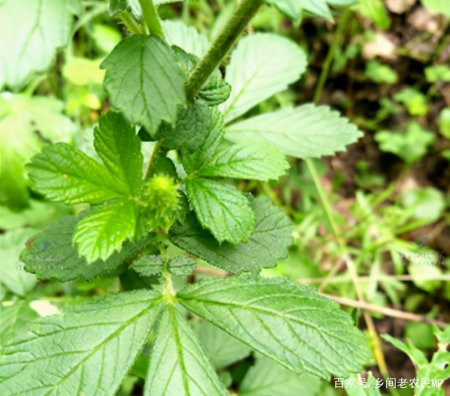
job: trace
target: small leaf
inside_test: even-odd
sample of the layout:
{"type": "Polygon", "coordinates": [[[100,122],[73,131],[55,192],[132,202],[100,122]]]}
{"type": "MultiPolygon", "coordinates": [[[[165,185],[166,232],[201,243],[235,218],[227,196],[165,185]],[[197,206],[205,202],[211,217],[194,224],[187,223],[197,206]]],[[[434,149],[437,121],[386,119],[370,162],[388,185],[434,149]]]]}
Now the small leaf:
{"type": "Polygon", "coordinates": [[[57,49],[64,47],[71,36],[73,15],[81,12],[81,5],[79,0],[54,0],[50,1],[36,0],[2,0],[0,4],[0,25],[2,29],[2,37],[7,39],[0,40],[0,90],[6,85],[13,88],[21,88],[27,83],[35,72],[44,72],[49,68],[57,49]]]}
{"type": "Polygon", "coordinates": [[[123,243],[133,237],[136,227],[136,215],[134,203],[130,201],[118,201],[97,207],[77,224],[73,238],[73,243],[77,246],[80,256],[85,257],[90,264],[98,259],[105,260],[110,257],[114,251],[120,251],[123,243]]]}
{"type": "Polygon", "coordinates": [[[192,206],[202,226],[210,230],[216,239],[220,242],[227,241],[233,243],[237,243],[248,240],[254,229],[254,224],[255,216],[249,204],[247,197],[233,186],[222,182],[199,178],[186,180],[186,191],[190,205],[192,206]]]}
{"type": "Polygon", "coordinates": [[[282,210],[272,205],[267,197],[258,197],[250,203],[255,214],[255,230],[248,242],[235,245],[225,242],[220,245],[209,232],[201,228],[193,217],[188,217],[183,224],[172,228],[170,238],[172,243],[179,247],[211,264],[236,274],[247,271],[257,274],[262,268],[275,267],[277,260],[287,256],[287,249],[292,242],[292,225],[289,219],[282,210]]]}
{"type": "Polygon", "coordinates": [[[209,106],[216,106],[226,101],[230,96],[232,89],[230,85],[224,80],[220,71],[221,70],[215,70],[202,88],[198,95],[198,99],[199,103],[203,103],[209,106]]]}
{"type": "Polygon", "coordinates": [[[309,104],[292,109],[283,109],[253,117],[229,126],[226,132],[226,138],[232,141],[249,144],[249,141],[273,143],[283,154],[299,158],[315,158],[327,155],[332,155],[336,152],[344,150],[346,146],[354,142],[362,135],[358,128],[336,112],[325,106],[317,106],[309,104]]]}
{"type": "Polygon", "coordinates": [[[131,268],[141,275],[141,276],[148,277],[156,275],[160,275],[162,270],[163,262],[160,256],[156,255],[144,255],[132,263],[131,268]]]}
{"type": "Polygon", "coordinates": [[[0,386],[3,394],[59,394],[63,395],[78,394],[90,395],[95,394],[107,395],[114,394],[142,347],[154,322],[160,311],[160,299],[157,293],[145,290],[92,299],[89,304],[75,305],[66,308],[63,315],[50,316],[33,322],[30,332],[24,337],[3,348],[0,357],[0,386]]]}
{"type": "Polygon", "coordinates": [[[36,277],[24,271],[18,258],[20,251],[24,248],[25,244],[29,237],[35,233],[35,230],[29,229],[18,229],[1,235],[0,236],[0,248],[1,254],[0,277],[0,284],[2,284],[8,289],[17,295],[24,296],[33,288],[36,283],[36,277]]]}
{"type": "Polygon", "coordinates": [[[181,256],[181,255],[173,258],[169,261],[168,265],[170,273],[177,276],[188,276],[192,274],[194,270],[196,265],[196,261],[192,258],[187,256],[181,256]]]}
{"type": "Polygon", "coordinates": [[[54,145],[45,147],[41,153],[33,157],[31,163],[26,165],[35,190],[51,200],[68,204],[89,203],[95,204],[121,197],[126,193],[126,187],[119,184],[103,166],[77,149],[63,143],[58,143],[54,145]]]}
{"type": "Polygon", "coordinates": [[[94,131],[94,141],[95,149],[98,154],[111,174],[119,180],[121,184],[127,186],[130,194],[135,195],[139,192],[142,182],[142,178],[143,156],[141,152],[141,143],[133,127],[131,127],[120,113],[110,111],[106,115],[101,117],[99,124],[94,131]]]}
{"type": "Polygon", "coordinates": [[[203,136],[201,143],[193,153],[184,151],[183,149],[181,159],[183,165],[188,173],[194,172],[198,169],[203,167],[205,163],[207,163],[222,141],[224,133],[224,122],[222,114],[215,107],[200,106],[201,110],[198,115],[199,117],[195,124],[191,124],[190,127],[195,127],[196,132],[199,136],[203,136]]]}
{"type": "Polygon", "coordinates": [[[276,93],[284,90],[292,83],[299,79],[306,68],[306,54],[292,41],[277,35],[269,33],[258,33],[246,37],[241,40],[231,56],[230,63],[226,70],[226,81],[231,85],[232,89],[230,97],[221,107],[223,109],[226,122],[229,122],[246,112],[259,103],[269,98],[276,93]]]}
{"type": "Polygon", "coordinates": [[[352,373],[360,372],[363,364],[368,362],[370,354],[362,333],[353,325],[351,317],[339,308],[336,303],[321,296],[313,288],[278,278],[268,279],[242,276],[199,282],[189,286],[177,293],[177,301],[189,310],[235,337],[289,369],[299,373],[306,371],[314,375],[327,379],[332,375],[345,377],[352,373]]]}
{"type": "Polygon", "coordinates": [[[282,154],[272,145],[265,143],[258,143],[249,145],[231,144],[227,142],[223,142],[222,144],[210,159],[197,171],[198,175],[205,177],[221,177],[243,179],[248,179],[265,181],[272,179],[276,180],[285,173],[289,165],[282,154]]]}
{"type": "Polygon", "coordinates": [[[144,391],[144,395],[159,396],[223,395],[227,395],[227,391],[221,383],[189,326],[181,316],[170,304],[164,312],[160,321],[155,342],[152,353],[144,391]]]}
{"type": "Polygon", "coordinates": [[[40,233],[29,239],[24,250],[22,251],[20,259],[24,262],[26,270],[36,274],[40,279],[57,280],[64,282],[76,279],[90,280],[98,276],[110,276],[122,270],[124,261],[149,243],[147,239],[142,240],[137,243],[129,244],[125,244],[120,253],[113,253],[106,261],[98,260],[91,264],[87,264],[86,259],[79,257],[76,247],[72,243],[75,227],[80,218],[73,216],[62,218],[59,222],[53,224],[40,233]]]}
{"type": "Polygon", "coordinates": [[[121,110],[131,123],[143,125],[150,133],[155,133],[162,121],[173,124],[176,119],[178,108],[186,106],[186,99],[184,89],[184,85],[186,81],[186,75],[177,63],[170,47],[161,39],[155,35],[146,36],[142,35],[133,35],[120,42],[100,66],[106,69],[105,79],[104,83],[106,90],[110,93],[113,106],[121,110]]]}

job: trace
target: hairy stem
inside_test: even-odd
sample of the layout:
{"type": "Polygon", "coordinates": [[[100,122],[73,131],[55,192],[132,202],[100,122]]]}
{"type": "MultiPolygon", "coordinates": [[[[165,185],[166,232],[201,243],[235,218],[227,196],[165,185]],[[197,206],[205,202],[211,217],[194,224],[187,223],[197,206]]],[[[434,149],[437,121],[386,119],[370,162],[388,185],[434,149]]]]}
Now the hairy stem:
{"type": "Polygon", "coordinates": [[[186,86],[186,92],[189,99],[193,99],[198,93],[211,74],[220,64],[246,27],[249,22],[263,3],[263,0],[242,0],[234,12],[231,18],[213,43],[205,56],[197,65],[192,72],[186,86]]]}
{"type": "Polygon", "coordinates": [[[143,20],[144,20],[150,34],[154,34],[162,37],[164,36],[157,10],[152,0],[139,0],[140,5],[142,10],[143,20]]]}

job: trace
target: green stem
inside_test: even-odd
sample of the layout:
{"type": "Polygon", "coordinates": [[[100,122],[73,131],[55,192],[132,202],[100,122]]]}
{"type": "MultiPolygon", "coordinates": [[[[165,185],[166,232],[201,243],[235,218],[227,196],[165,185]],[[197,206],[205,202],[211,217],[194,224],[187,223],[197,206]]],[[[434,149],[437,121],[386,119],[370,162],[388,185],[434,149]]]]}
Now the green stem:
{"type": "Polygon", "coordinates": [[[334,36],[331,45],[324,62],[316,89],[314,94],[313,101],[314,103],[318,103],[321,97],[323,89],[329,73],[337,49],[341,44],[347,26],[347,22],[352,12],[347,9],[343,13],[340,19],[334,36]]]}
{"type": "Polygon", "coordinates": [[[139,0],[142,11],[143,18],[150,34],[157,35],[164,38],[164,35],[158,14],[157,10],[152,0],[139,0]]]}
{"type": "Polygon", "coordinates": [[[213,43],[205,56],[197,65],[191,74],[186,86],[187,98],[192,100],[198,93],[211,74],[220,64],[241,34],[245,29],[247,25],[263,3],[263,0],[242,0],[234,12],[231,18],[213,43]]]}
{"type": "Polygon", "coordinates": [[[124,10],[126,11],[121,11],[117,16],[127,28],[131,34],[140,34],[142,33],[140,25],[138,24],[134,18],[130,13],[131,12],[124,10]]]}

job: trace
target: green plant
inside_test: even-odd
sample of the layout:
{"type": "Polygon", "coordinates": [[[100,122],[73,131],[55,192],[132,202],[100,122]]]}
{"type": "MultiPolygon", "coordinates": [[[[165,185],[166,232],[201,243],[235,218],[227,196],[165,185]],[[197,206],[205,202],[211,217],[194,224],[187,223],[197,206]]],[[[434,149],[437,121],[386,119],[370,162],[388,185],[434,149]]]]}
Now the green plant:
{"type": "MultiPolygon", "coordinates": [[[[303,159],[333,154],[359,138],[359,130],[328,107],[309,104],[242,119],[250,109],[297,81],[306,68],[306,55],[294,42],[270,33],[258,33],[242,38],[232,53],[223,78],[218,68],[263,1],[243,0],[210,46],[206,37],[178,23],[161,23],[154,1],[130,2],[132,14],[126,1],[111,1],[111,11],[126,25],[131,35],[122,40],[101,64],[105,71],[104,85],[114,108],[102,116],[95,130],[92,157],[67,142],[48,145],[26,165],[33,190],[51,201],[77,206],[77,214],[65,217],[29,239],[21,257],[26,269],[42,280],[87,280],[119,274],[122,284],[120,293],[68,302],[57,313],[34,321],[26,333],[3,346],[0,358],[0,389],[2,393],[114,394],[134,362],[144,359],[147,370],[144,394],[159,395],[199,394],[220,395],[227,393],[187,320],[186,311],[200,317],[296,374],[307,372],[323,378],[357,373],[371,357],[363,336],[337,304],[319,295],[314,289],[287,280],[257,276],[262,268],[275,267],[277,260],[286,256],[293,230],[288,217],[265,196],[255,197],[236,188],[233,179],[261,182],[278,179],[288,169],[287,155],[303,159]],[[197,257],[236,276],[189,283],[197,263],[197,257]],[[141,355],[144,345],[151,345],[151,351],[141,355]]],[[[42,58],[23,69],[9,68],[3,85],[20,88],[34,72],[44,71],[56,50],[66,39],[66,35],[55,42],[41,43],[42,58]]],[[[303,10],[331,19],[331,12],[326,1],[278,0],[275,6],[297,21],[303,10]]],[[[62,1],[42,3],[49,21],[38,21],[40,28],[57,30],[58,22],[67,28],[67,19],[78,7],[62,1]]],[[[0,11],[20,16],[29,13],[12,0],[5,0],[0,11]]],[[[246,388],[251,394],[251,379],[246,380],[246,388]]]]}

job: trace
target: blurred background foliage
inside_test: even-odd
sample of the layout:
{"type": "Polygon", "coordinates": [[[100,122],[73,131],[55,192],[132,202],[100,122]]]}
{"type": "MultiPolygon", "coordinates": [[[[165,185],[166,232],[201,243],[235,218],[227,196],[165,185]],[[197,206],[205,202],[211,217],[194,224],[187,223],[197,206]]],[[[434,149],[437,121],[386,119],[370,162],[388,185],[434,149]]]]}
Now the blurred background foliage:
{"type": "MultiPolygon", "coordinates": [[[[450,321],[450,4],[445,0],[342,0],[329,2],[335,4],[351,4],[349,8],[334,7],[335,24],[307,16],[294,25],[274,8],[265,5],[248,28],[249,33],[256,31],[272,32],[290,37],[308,54],[308,68],[302,80],[252,110],[253,114],[312,101],[329,105],[343,113],[364,132],[364,136],[344,153],[314,161],[317,174],[313,175],[303,161],[293,160],[288,174],[277,184],[241,182],[241,189],[265,193],[288,212],[295,224],[295,241],[287,258],[274,269],[263,271],[266,276],[287,276],[318,287],[321,292],[342,298],[341,303],[353,309],[361,308],[354,281],[345,264],[348,256],[353,261],[366,305],[363,309],[374,321],[377,334],[390,334],[378,349],[387,367],[373,364],[374,377],[413,378],[419,376],[431,378],[444,347],[450,340],[448,332],[439,332],[436,328],[450,321]],[[324,198],[317,190],[318,181],[323,187],[324,198]],[[407,339],[404,345],[397,339],[407,339]]],[[[22,78],[13,88],[0,92],[0,243],[2,263],[0,267],[0,345],[25,326],[30,319],[46,312],[45,302],[62,296],[102,294],[120,288],[117,278],[85,282],[37,282],[34,276],[22,271],[18,256],[25,242],[39,229],[74,209],[46,202],[30,190],[24,166],[43,146],[60,141],[71,142],[93,157],[92,127],[109,104],[102,86],[104,72],[99,67],[101,61],[126,33],[125,28],[108,15],[106,1],[87,0],[82,2],[72,29],[62,40],[68,40],[68,45],[56,53],[44,54],[49,60],[38,75],[28,70],[17,70],[17,76],[22,78]]],[[[337,395],[343,391],[314,377],[299,378],[261,356],[252,354],[246,347],[205,323],[199,322],[196,329],[224,382],[240,395],[337,395]]],[[[161,5],[160,12],[164,19],[177,18],[208,36],[215,37],[234,7],[235,1],[192,0],[181,4],[161,5]]],[[[143,358],[138,360],[119,394],[136,394],[146,370],[143,358]]],[[[381,387],[381,391],[401,395],[412,395],[411,389],[381,387]]]]}

